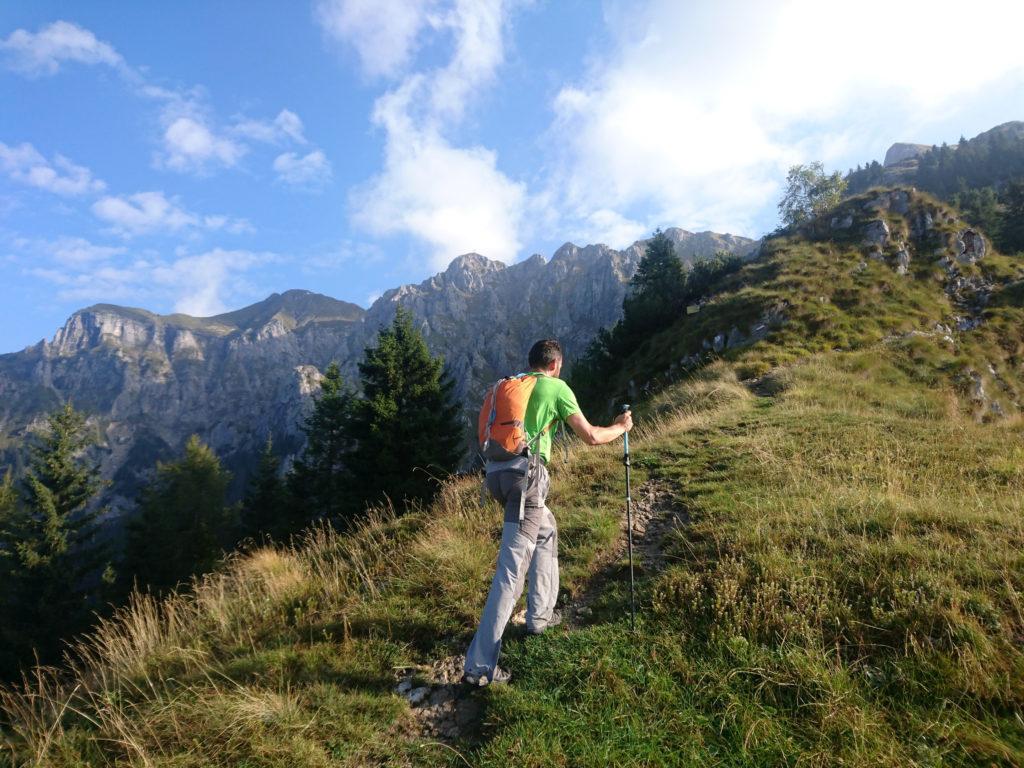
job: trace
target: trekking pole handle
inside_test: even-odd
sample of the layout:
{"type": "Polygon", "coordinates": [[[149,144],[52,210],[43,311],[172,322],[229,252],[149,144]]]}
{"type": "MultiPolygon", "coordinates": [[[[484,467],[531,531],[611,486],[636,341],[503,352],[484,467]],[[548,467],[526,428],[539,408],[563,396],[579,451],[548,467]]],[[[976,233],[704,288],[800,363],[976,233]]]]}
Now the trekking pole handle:
{"type": "MultiPolygon", "coordinates": [[[[628,450],[629,442],[628,431],[623,433],[624,443],[624,451],[628,462],[628,450]]],[[[621,413],[628,413],[631,409],[629,404],[623,404],[621,408],[621,413]]]]}

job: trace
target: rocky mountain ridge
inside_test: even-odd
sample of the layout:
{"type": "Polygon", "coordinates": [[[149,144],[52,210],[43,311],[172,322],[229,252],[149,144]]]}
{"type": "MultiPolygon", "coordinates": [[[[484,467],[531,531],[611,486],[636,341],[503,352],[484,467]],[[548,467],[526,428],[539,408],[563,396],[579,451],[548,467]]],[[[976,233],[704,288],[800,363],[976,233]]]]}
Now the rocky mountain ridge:
{"type": "MultiPolygon", "coordinates": [[[[174,456],[193,432],[214,448],[234,475],[233,496],[242,493],[254,457],[269,435],[282,455],[295,454],[304,442],[299,426],[324,367],[337,360],[349,381],[358,381],[357,363],[381,327],[390,323],[399,304],[411,310],[432,351],[444,355],[459,396],[471,401],[488,380],[522,367],[528,346],[537,338],[558,337],[571,357],[582,352],[600,328],[617,321],[629,281],[643,253],[644,240],[620,251],[601,245],[562,245],[548,262],[538,254],[510,266],[474,253],[455,258],[446,270],[422,282],[386,291],[368,310],[311,291],[289,290],[238,310],[202,319],[180,314],[162,316],[142,309],[100,303],[75,312],[52,339],[0,357],[0,461],[18,466],[22,439],[41,425],[46,413],[66,399],[88,413],[100,439],[96,451],[105,477],[112,481],[114,510],[127,508],[156,461],[174,456]]],[[[738,236],[666,230],[684,260],[708,256],[721,249],[749,255],[757,243],[738,236]]]]}

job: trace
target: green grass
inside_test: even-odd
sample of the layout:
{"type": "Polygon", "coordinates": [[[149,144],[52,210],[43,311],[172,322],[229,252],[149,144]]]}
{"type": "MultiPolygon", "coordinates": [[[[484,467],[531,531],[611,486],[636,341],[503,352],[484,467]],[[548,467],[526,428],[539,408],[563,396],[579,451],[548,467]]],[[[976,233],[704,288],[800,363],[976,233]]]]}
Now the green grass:
{"type": "Polygon", "coordinates": [[[783,395],[746,404],[703,427],[662,436],[643,447],[659,456],[661,479],[673,483],[693,522],[669,547],[671,566],[642,581],[644,619],[635,637],[621,619],[583,632],[562,634],[512,650],[510,664],[522,681],[494,699],[490,739],[471,762],[486,765],[622,765],[1018,765],[1024,758],[1024,455],[1019,424],[979,425],[951,411],[948,391],[923,389],[882,353],[819,355],[792,369],[783,395]]]}

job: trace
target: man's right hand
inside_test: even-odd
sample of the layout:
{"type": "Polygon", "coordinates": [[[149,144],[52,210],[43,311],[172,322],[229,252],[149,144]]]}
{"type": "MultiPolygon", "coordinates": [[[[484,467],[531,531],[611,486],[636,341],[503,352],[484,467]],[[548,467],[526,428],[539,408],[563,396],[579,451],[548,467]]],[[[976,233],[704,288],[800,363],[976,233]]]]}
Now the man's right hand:
{"type": "Polygon", "coordinates": [[[632,427],[632,418],[629,412],[624,413],[617,417],[610,426],[595,426],[590,424],[580,411],[571,415],[566,419],[566,423],[571,427],[575,434],[579,437],[588,445],[598,445],[608,443],[620,437],[624,431],[629,431],[632,427]]]}
{"type": "Polygon", "coordinates": [[[630,431],[633,425],[631,411],[626,411],[618,416],[613,423],[613,425],[622,427],[626,432],[630,431]]]}

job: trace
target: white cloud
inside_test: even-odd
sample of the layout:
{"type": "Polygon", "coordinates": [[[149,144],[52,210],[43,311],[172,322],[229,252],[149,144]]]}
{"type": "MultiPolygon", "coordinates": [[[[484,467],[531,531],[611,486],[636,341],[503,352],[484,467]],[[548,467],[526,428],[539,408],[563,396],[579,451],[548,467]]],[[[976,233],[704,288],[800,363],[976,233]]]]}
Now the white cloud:
{"type": "Polygon", "coordinates": [[[162,192],[150,191],[121,197],[107,196],[97,201],[92,207],[93,212],[98,218],[111,225],[115,232],[126,235],[135,235],[159,231],[178,231],[198,224],[198,217],[186,211],[175,202],[166,198],[162,192]]]}
{"type": "Polygon", "coordinates": [[[98,245],[81,238],[62,238],[56,241],[19,241],[15,247],[30,256],[34,265],[25,272],[53,284],[61,300],[82,302],[117,301],[146,306],[168,306],[175,311],[200,316],[215,314],[253,299],[256,292],[244,275],[258,266],[280,260],[274,253],[216,248],[196,254],[181,252],[169,260],[152,251],[132,252],[128,248],[98,245]]]}
{"type": "Polygon", "coordinates": [[[9,68],[30,75],[52,75],[58,72],[63,62],[75,62],[90,65],[103,64],[115,67],[123,67],[123,59],[110,45],[97,39],[92,32],[67,21],[57,21],[35,33],[22,29],[16,30],[0,43],[0,51],[4,54],[9,68]]]}
{"type": "Polygon", "coordinates": [[[59,264],[69,267],[82,267],[107,261],[115,257],[127,253],[127,248],[120,246],[108,246],[96,245],[81,237],[63,237],[53,242],[49,247],[53,257],[59,264]]]}
{"type": "Polygon", "coordinates": [[[237,293],[232,287],[238,279],[238,275],[257,265],[273,259],[270,255],[241,250],[226,250],[218,248],[201,254],[182,257],[170,264],[153,268],[152,275],[157,284],[164,286],[175,293],[174,311],[201,317],[221,313],[228,309],[226,298],[237,293]]]}
{"type": "Polygon", "coordinates": [[[236,165],[246,150],[243,145],[223,136],[218,136],[203,122],[192,117],[181,116],[175,119],[168,125],[164,133],[164,145],[165,155],[163,160],[167,167],[178,171],[205,170],[211,165],[219,165],[230,167],[236,165]]]}
{"type": "Polygon", "coordinates": [[[521,245],[518,234],[518,227],[524,208],[525,188],[505,177],[497,168],[495,154],[483,148],[455,148],[436,135],[427,134],[406,136],[390,134],[384,171],[364,187],[353,192],[356,223],[377,234],[407,232],[425,241],[432,247],[431,267],[442,268],[456,255],[471,251],[506,261],[514,260],[521,245]]]}
{"type": "Polygon", "coordinates": [[[255,232],[254,228],[248,220],[240,218],[233,218],[223,215],[207,215],[202,217],[203,226],[208,230],[213,231],[222,231],[232,234],[242,234],[255,232]]]}
{"type": "Polygon", "coordinates": [[[384,170],[350,195],[354,222],[376,234],[408,233],[429,245],[432,267],[444,267],[455,255],[474,250],[495,258],[513,261],[521,246],[519,230],[526,202],[526,187],[505,176],[498,167],[496,153],[482,146],[456,147],[444,133],[457,125],[474,94],[492,81],[504,55],[504,34],[510,4],[501,0],[458,0],[443,9],[436,4],[402,7],[417,19],[392,28],[391,21],[362,3],[346,2],[327,4],[351,22],[338,36],[355,44],[369,72],[394,74],[403,67],[415,44],[415,32],[426,25],[450,34],[453,43],[451,59],[442,68],[408,73],[397,87],[381,96],[375,104],[373,121],[386,132],[384,170]],[[362,33],[392,35],[403,56],[382,61],[362,47],[362,33]]]}
{"type": "MultiPolygon", "coordinates": [[[[280,145],[290,143],[306,145],[303,122],[296,113],[284,108],[271,120],[240,117],[231,126],[219,127],[204,104],[206,97],[204,88],[171,89],[151,83],[145,71],[131,66],[107,43],[101,41],[89,30],[65,21],[57,21],[35,33],[20,28],[0,42],[0,50],[9,68],[27,75],[56,74],[63,62],[72,61],[87,64],[104,64],[114,67],[127,85],[135,94],[161,103],[161,147],[154,160],[155,166],[182,172],[207,173],[217,168],[231,168],[237,166],[253,142],[280,145]]],[[[48,165],[40,157],[26,182],[64,194],[78,194],[75,187],[92,183],[87,171],[59,157],[48,165]],[[64,169],[63,175],[52,166],[64,169]]]]}
{"type": "Polygon", "coordinates": [[[169,199],[160,191],[147,191],[125,196],[105,196],[92,205],[92,212],[101,220],[110,225],[113,232],[128,237],[136,235],[163,232],[176,232],[193,228],[203,228],[214,231],[221,230],[233,233],[252,231],[251,225],[243,219],[234,219],[219,215],[210,215],[203,217],[182,208],[176,199],[169,199]]]}
{"type": "Polygon", "coordinates": [[[497,69],[504,59],[504,29],[512,3],[507,0],[457,0],[452,8],[444,17],[445,25],[451,29],[456,39],[454,55],[448,64],[428,80],[431,106],[435,119],[447,120],[460,118],[473,91],[492,80],[497,69]]]}
{"type": "Polygon", "coordinates": [[[301,145],[307,143],[304,133],[304,126],[298,115],[284,108],[273,120],[241,119],[231,128],[232,132],[240,136],[259,142],[271,144],[283,144],[289,140],[301,145]]]}
{"type": "Polygon", "coordinates": [[[625,217],[615,211],[607,209],[599,209],[586,216],[579,232],[572,234],[576,238],[589,243],[602,243],[618,249],[624,248],[649,234],[648,228],[645,224],[625,217]]]}
{"type": "MultiPolygon", "coordinates": [[[[646,228],[669,224],[755,234],[755,215],[773,204],[788,165],[813,159],[842,163],[883,115],[890,138],[955,108],[957,100],[1009,72],[1024,72],[1024,51],[1015,39],[1024,21],[1024,4],[980,0],[967,14],[954,2],[862,2],[855,7],[812,0],[792,0],[784,4],[734,0],[705,7],[665,0],[654,0],[645,6],[609,5],[607,23],[615,42],[581,83],[564,87],[554,100],[556,118],[550,133],[551,153],[559,170],[546,194],[562,201],[563,216],[583,228],[600,211],[646,210],[646,228]],[[942,55],[943,40],[949,40],[951,18],[957,18],[955,38],[948,51],[961,50],[957,41],[985,39],[986,56],[942,55]],[[880,56],[870,46],[891,40],[880,56]],[[729,44],[722,43],[723,31],[728,30],[729,44]]],[[[594,220],[591,232],[601,232],[601,222],[594,220]]]]}
{"type": "Polygon", "coordinates": [[[315,17],[326,32],[338,40],[351,44],[355,49],[365,72],[372,76],[395,76],[406,67],[414,50],[418,33],[432,22],[431,13],[436,4],[430,0],[393,0],[385,3],[378,0],[319,0],[315,6],[315,17]]]}
{"type": "Polygon", "coordinates": [[[331,180],[332,172],[331,164],[321,150],[314,150],[303,156],[293,152],[287,152],[280,155],[274,160],[273,167],[280,180],[290,185],[298,187],[315,188],[321,187],[331,180]]]}
{"type": "Polygon", "coordinates": [[[61,155],[56,155],[52,162],[47,161],[31,144],[25,143],[15,146],[9,146],[0,141],[0,168],[16,181],[63,196],[74,196],[102,191],[105,187],[104,182],[93,178],[91,172],[86,168],[75,164],[61,155]]]}

